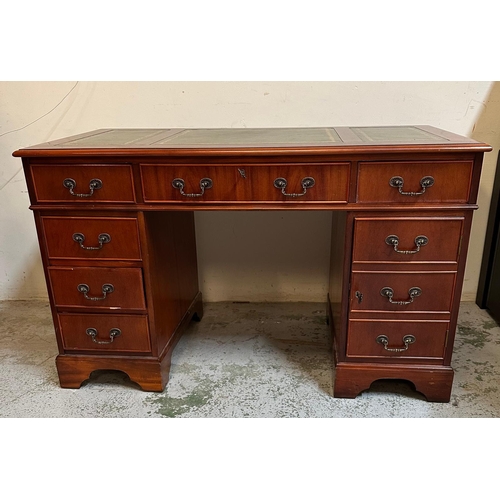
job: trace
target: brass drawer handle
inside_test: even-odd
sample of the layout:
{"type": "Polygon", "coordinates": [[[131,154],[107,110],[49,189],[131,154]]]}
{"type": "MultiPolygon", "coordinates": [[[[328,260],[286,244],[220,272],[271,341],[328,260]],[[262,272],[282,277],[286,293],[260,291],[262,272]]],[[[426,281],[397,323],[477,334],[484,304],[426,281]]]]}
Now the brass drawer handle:
{"type": "Polygon", "coordinates": [[[409,300],[405,301],[395,301],[392,299],[394,292],[392,288],[388,287],[381,288],[380,294],[388,299],[391,304],[402,305],[406,305],[412,303],[416,297],[418,297],[422,294],[422,290],[418,287],[413,287],[408,290],[409,296],[409,300]]]}
{"type": "Polygon", "coordinates": [[[93,342],[99,344],[111,344],[114,340],[114,339],[122,334],[121,330],[117,328],[114,328],[110,329],[109,333],[110,341],[101,341],[96,339],[98,333],[97,329],[93,328],[87,328],[86,330],[86,334],[90,336],[93,342]]]}
{"type": "Polygon", "coordinates": [[[297,197],[304,196],[309,188],[312,188],[315,184],[314,178],[310,177],[306,177],[301,180],[301,185],[303,189],[303,193],[287,193],[285,190],[287,186],[287,180],[283,178],[278,178],[274,180],[274,187],[281,190],[281,193],[286,196],[293,197],[297,197]]]}
{"type": "Polygon", "coordinates": [[[92,301],[98,301],[103,300],[106,298],[107,294],[112,293],[114,290],[114,286],[111,284],[103,284],[102,287],[102,292],[104,294],[100,297],[93,297],[88,295],[89,290],[90,292],[90,287],[86,284],[80,284],[77,286],[77,290],[84,295],[85,299],[92,301]]]}
{"type": "Polygon", "coordinates": [[[71,178],[66,178],[63,182],[63,186],[68,189],[71,195],[77,197],[89,197],[93,195],[94,191],[102,188],[102,181],[99,179],[92,179],[89,183],[89,187],[90,193],[76,193],[73,191],[76,186],[76,181],[71,178]]]}
{"type": "Polygon", "coordinates": [[[209,189],[213,187],[213,181],[209,178],[202,178],[199,183],[201,191],[200,193],[184,193],[185,180],[177,178],[172,181],[172,185],[175,189],[179,189],[181,195],[188,197],[200,197],[204,195],[206,189],[209,189]]]}
{"type": "Polygon", "coordinates": [[[434,185],[435,179],[431,176],[425,176],[420,180],[420,184],[422,189],[418,192],[403,192],[404,179],[399,176],[393,176],[389,181],[390,186],[397,188],[400,194],[408,196],[416,196],[421,195],[425,193],[426,189],[434,185]]]}
{"type": "Polygon", "coordinates": [[[403,340],[404,346],[403,348],[389,348],[388,345],[389,341],[387,336],[383,335],[379,335],[376,339],[376,342],[384,346],[384,349],[390,352],[403,352],[408,350],[409,345],[416,342],[415,336],[411,335],[405,335],[402,340],[403,340]]]}
{"type": "Polygon", "coordinates": [[[402,254],[414,254],[420,252],[420,247],[428,244],[428,238],[423,235],[417,236],[414,241],[417,248],[414,250],[398,250],[399,241],[399,237],[396,235],[390,235],[385,239],[385,243],[390,246],[393,246],[395,252],[402,254]]]}
{"type": "Polygon", "coordinates": [[[98,235],[98,239],[99,247],[92,247],[84,246],[83,243],[85,240],[85,236],[81,233],[74,233],[72,237],[74,241],[78,243],[81,248],[85,250],[98,250],[102,249],[103,245],[111,241],[110,235],[106,233],[102,233],[98,235]]]}

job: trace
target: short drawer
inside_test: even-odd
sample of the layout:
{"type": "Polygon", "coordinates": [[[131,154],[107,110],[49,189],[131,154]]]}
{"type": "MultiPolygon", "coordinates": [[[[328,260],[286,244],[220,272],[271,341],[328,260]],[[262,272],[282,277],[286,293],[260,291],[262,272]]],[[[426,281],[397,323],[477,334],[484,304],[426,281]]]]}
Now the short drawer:
{"type": "Polygon", "coordinates": [[[116,312],[120,310],[130,310],[145,311],[146,307],[142,274],[142,270],[138,268],[105,268],[83,267],[48,267],[51,289],[56,307],[87,308],[99,308],[106,312],[116,312]]]}
{"type": "Polygon", "coordinates": [[[84,314],[58,314],[63,347],[67,351],[103,351],[126,352],[137,352],[146,353],[151,351],[151,347],[148,326],[147,316],[131,315],[84,314]]]}
{"type": "Polygon", "coordinates": [[[301,202],[320,201],[346,203],[348,199],[349,175],[350,163],[305,164],[274,164],[209,166],[205,165],[141,164],[141,170],[144,201],[153,203],[158,202],[181,201],[191,202],[244,201],[276,202],[285,201],[301,202]]]}
{"type": "Polygon", "coordinates": [[[456,276],[456,272],[377,272],[353,272],[351,284],[351,311],[392,312],[398,313],[409,312],[450,312],[456,276]]]}
{"type": "Polygon", "coordinates": [[[353,255],[353,262],[376,262],[399,263],[424,262],[442,262],[457,263],[460,245],[464,221],[464,217],[445,217],[441,218],[423,217],[396,217],[372,218],[356,217],[355,221],[353,255]]]}
{"type": "Polygon", "coordinates": [[[361,320],[350,320],[347,341],[347,357],[358,357],[373,358],[384,361],[388,358],[430,358],[443,359],[445,351],[449,327],[449,323],[445,321],[383,321],[361,320]]]}
{"type": "Polygon", "coordinates": [[[33,164],[31,168],[36,199],[39,202],[71,202],[80,203],[84,202],[99,203],[111,202],[130,203],[135,202],[135,198],[131,165],[97,165],[93,164],[71,165],[53,165],[33,164]]]}
{"type": "Polygon", "coordinates": [[[361,203],[437,203],[441,202],[466,203],[469,198],[473,161],[453,161],[391,162],[359,162],[357,200],[361,203]]]}
{"type": "Polygon", "coordinates": [[[140,260],[141,258],[137,218],[115,218],[97,217],[93,218],[77,217],[59,217],[45,216],[41,218],[46,242],[48,255],[50,259],[119,260],[140,260]]]}

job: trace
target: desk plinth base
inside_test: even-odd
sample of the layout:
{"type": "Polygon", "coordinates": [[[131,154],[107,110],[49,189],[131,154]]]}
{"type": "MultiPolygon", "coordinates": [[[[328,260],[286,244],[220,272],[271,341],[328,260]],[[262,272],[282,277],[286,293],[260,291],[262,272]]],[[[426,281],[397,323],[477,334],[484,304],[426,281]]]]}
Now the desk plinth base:
{"type": "Polygon", "coordinates": [[[161,392],[168,381],[170,368],[170,355],[165,356],[162,361],[151,359],[138,358],[138,359],[110,357],[97,357],[78,355],[59,355],[56,359],[56,365],[59,376],[60,386],[63,388],[71,388],[76,389],[80,387],[84,381],[90,377],[91,373],[97,370],[116,370],[124,372],[129,376],[130,380],[138,384],[144,391],[161,392]]]}
{"type": "Polygon", "coordinates": [[[450,401],[454,372],[451,367],[443,366],[433,366],[381,365],[357,363],[337,363],[335,370],[334,397],[345,398],[354,398],[369,387],[375,380],[391,379],[407,380],[413,384],[416,390],[425,396],[429,402],[442,402],[446,403],[450,401]]]}

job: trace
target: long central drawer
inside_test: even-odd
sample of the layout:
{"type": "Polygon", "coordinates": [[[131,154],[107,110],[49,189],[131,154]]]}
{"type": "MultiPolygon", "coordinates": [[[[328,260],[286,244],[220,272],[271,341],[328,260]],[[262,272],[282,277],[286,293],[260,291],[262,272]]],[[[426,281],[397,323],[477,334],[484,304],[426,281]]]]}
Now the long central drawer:
{"type": "Polygon", "coordinates": [[[142,185],[144,201],[149,202],[183,201],[190,202],[241,201],[269,201],[273,202],[286,201],[302,202],[321,201],[346,203],[348,199],[349,176],[350,162],[337,162],[335,163],[307,164],[274,164],[244,165],[187,165],[165,164],[141,164],[142,185]]]}

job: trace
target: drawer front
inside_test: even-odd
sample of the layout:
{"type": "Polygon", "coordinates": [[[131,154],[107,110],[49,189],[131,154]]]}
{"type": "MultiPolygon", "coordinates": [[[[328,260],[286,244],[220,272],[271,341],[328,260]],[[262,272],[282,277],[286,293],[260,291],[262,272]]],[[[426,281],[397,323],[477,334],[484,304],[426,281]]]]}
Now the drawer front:
{"type": "Polygon", "coordinates": [[[48,267],[51,287],[56,307],[93,308],[100,308],[105,312],[117,312],[119,309],[145,311],[146,307],[142,274],[142,270],[138,268],[108,268],[76,267],[70,268],[48,267]]]}
{"type": "Polygon", "coordinates": [[[397,313],[412,312],[450,312],[456,275],[454,272],[352,272],[350,311],[393,312],[397,313]],[[388,300],[390,295],[392,301],[388,300]]]}
{"type": "Polygon", "coordinates": [[[35,164],[31,166],[36,198],[37,202],[74,202],[78,203],[87,202],[94,203],[117,202],[134,203],[135,199],[131,166],[127,165],[62,165],[52,166],[35,164]]]}
{"type": "Polygon", "coordinates": [[[141,260],[137,218],[113,218],[55,217],[47,216],[41,217],[49,258],[66,259],[78,259],[127,260],[141,260]]]}
{"type": "Polygon", "coordinates": [[[347,341],[347,357],[367,357],[374,361],[378,360],[385,361],[389,358],[404,358],[421,357],[442,359],[445,352],[449,323],[445,321],[372,321],[355,320],[349,322],[349,329],[347,341]]]}
{"type": "Polygon", "coordinates": [[[469,198],[473,161],[440,162],[440,161],[430,162],[359,162],[357,201],[363,203],[434,203],[444,202],[466,203],[469,198]],[[425,179],[432,179],[430,187],[425,179]]]}
{"type": "Polygon", "coordinates": [[[58,314],[63,346],[66,351],[103,351],[126,352],[139,352],[143,353],[150,352],[151,348],[147,320],[147,316],[129,315],[85,314],[58,314]]]}
{"type": "Polygon", "coordinates": [[[432,218],[418,217],[370,218],[356,217],[355,222],[353,256],[353,262],[380,262],[395,263],[428,262],[444,262],[457,263],[464,218],[432,218]]]}
{"type": "Polygon", "coordinates": [[[244,196],[244,187],[237,177],[241,177],[235,167],[226,167],[197,165],[181,166],[169,164],[164,165],[160,164],[150,165],[141,164],[141,171],[144,202],[185,201],[193,202],[216,201],[229,201],[236,200],[244,196]]]}
{"type": "Polygon", "coordinates": [[[242,201],[280,202],[293,201],[293,202],[322,201],[346,203],[348,198],[349,174],[350,163],[336,163],[334,164],[299,165],[285,164],[230,166],[170,165],[141,165],[144,201],[149,202],[182,201],[191,202],[242,201]]]}
{"type": "Polygon", "coordinates": [[[252,188],[252,200],[258,201],[295,202],[321,201],[346,203],[348,199],[349,173],[350,163],[333,163],[335,164],[311,165],[269,165],[264,168],[255,168],[249,172],[252,188]]]}

